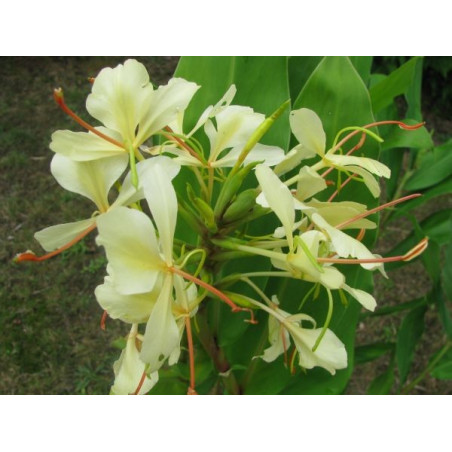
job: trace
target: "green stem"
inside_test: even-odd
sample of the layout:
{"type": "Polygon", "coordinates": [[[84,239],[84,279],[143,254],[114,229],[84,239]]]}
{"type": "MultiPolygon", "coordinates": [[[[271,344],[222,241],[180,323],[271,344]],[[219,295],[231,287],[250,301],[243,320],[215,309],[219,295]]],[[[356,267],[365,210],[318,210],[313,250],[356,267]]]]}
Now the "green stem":
{"type": "Polygon", "coordinates": [[[419,382],[421,382],[427,375],[436,365],[447,352],[452,345],[452,341],[448,341],[442,348],[436,357],[429,364],[420,375],[416,378],[409,384],[404,387],[400,392],[402,394],[407,394],[411,392],[419,382]]]}

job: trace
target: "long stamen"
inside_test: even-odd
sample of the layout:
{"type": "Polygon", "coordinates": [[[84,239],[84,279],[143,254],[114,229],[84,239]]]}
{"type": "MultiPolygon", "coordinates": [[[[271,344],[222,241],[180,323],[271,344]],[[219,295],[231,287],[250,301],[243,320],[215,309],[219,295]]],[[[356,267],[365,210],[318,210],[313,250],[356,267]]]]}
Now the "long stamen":
{"type": "Polygon", "coordinates": [[[403,261],[407,262],[417,257],[427,248],[428,244],[428,239],[427,237],[422,240],[414,247],[408,252],[404,255],[395,256],[391,257],[370,259],[352,259],[330,258],[317,258],[318,263],[348,264],[362,264],[385,263],[403,261]]]}
{"type": "Polygon", "coordinates": [[[347,184],[357,175],[355,174],[353,174],[347,178],[341,185],[338,189],[335,190],[335,191],[330,197],[327,202],[331,202],[347,184]]]}
{"type": "Polygon", "coordinates": [[[409,200],[415,198],[422,196],[421,194],[411,194],[384,204],[368,211],[362,213],[354,217],[347,220],[340,224],[335,226],[338,230],[358,220],[366,217],[372,214],[387,208],[409,200]]]}
{"type": "Polygon", "coordinates": [[[36,256],[33,252],[29,251],[19,254],[14,258],[14,262],[33,261],[38,261],[38,262],[46,260],[54,256],[59,254],[72,246],[79,241],[94,229],[97,227],[95,223],[78,235],[72,240],[58,249],[46,254],[42,256],[36,256]]]}
{"type": "Polygon", "coordinates": [[[84,128],[100,137],[105,140],[119,147],[124,149],[123,144],[108,136],[96,129],[81,118],[77,115],[67,106],[65,102],[62,88],[54,89],[54,98],[56,102],[62,110],[72,118],[79,124],[84,128]]]}
{"type": "Polygon", "coordinates": [[[189,354],[190,378],[190,385],[188,389],[187,395],[196,395],[197,393],[195,389],[195,374],[194,353],[193,340],[192,336],[191,323],[189,316],[185,317],[185,322],[187,338],[189,354]]]}
{"type": "Polygon", "coordinates": [[[146,372],[144,371],[142,375],[139,383],[133,395],[139,395],[140,390],[144,383],[146,376],[146,372]]]}
{"type": "Polygon", "coordinates": [[[104,311],[101,318],[100,324],[100,328],[104,331],[106,330],[106,320],[108,316],[108,314],[106,310],[104,310],[104,311]]]}
{"type": "MultiPolygon", "coordinates": [[[[173,135],[164,134],[165,138],[169,139],[168,140],[177,142],[182,148],[186,150],[193,156],[198,160],[201,160],[198,154],[189,146],[182,140],[178,137],[173,135]]],[[[163,129],[167,131],[171,134],[173,134],[173,130],[168,126],[167,126],[163,129]]]]}
{"type": "Polygon", "coordinates": [[[231,307],[232,312],[236,312],[245,311],[250,313],[250,319],[245,321],[255,325],[257,323],[254,318],[254,314],[252,310],[248,308],[242,308],[238,306],[228,297],[223,293],[214,287],[198,278],[182,270],[175,267],[168,267],[169,271],[177,274],[188,280],[193,282],[209,291],[211,293],[215,295],[231,307]]]}

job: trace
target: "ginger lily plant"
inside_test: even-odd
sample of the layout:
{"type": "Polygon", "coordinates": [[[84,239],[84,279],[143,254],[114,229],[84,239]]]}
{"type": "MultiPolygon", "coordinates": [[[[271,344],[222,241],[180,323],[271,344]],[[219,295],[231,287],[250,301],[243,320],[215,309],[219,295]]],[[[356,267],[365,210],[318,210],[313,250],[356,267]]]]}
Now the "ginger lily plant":
{"type": "MultiPolygon", "coordinates": [[[[196,355],[208,356],[218,374],[233,383],[224,383],[225,392],[241,392],[217,334],[223,320],[226,330],[231,316],[222,317],[216,298],[227,304],[241,323],[248,322],[250,331],[268,315],[268,349],[262,343],[248,362],[237,365],[243,369],[260,359],[270,364],[283,354],[285,363],[294,374],[296,361],[304,371],[319,366],[332,375],[348,366],[347,348],[334,330],[334,297],[347,304],[347,293],[367,310],[374,311],[378,304],[370,292],[350,286],[340,264],[361,266],[361,271],[382,271],[385,262],[412,260],[428,246],[426,238],[404,255],[385,258],[372,253],[363,242],[364,233],[377,227],[374,214],[418,195],[402,198],[373,209],[349,199],[335,200],[349,183],[367,187],[375,198],[379,195],[378,177],[390,178],[390,169],[375,159],[357,154],[367,140],[383,141],[373,128],[393,122],[407,131],[420,127],[393,121],[348,127],[340,131],[327,151],[328,140],[318,115],[307,107],[290,111],[289,125],[297,145],[286,151],[275,143],[260,143],[273,123],[284,121],[282,114],[288,103],[273,106],[275,113],[268,117],[247,106],[232,104],[236,89],[233,84],[216,104],[203,109],[191,131],[184,132],[184,115],[200,86],[178,77],[155,90],[143,64],[129,59],[123,65],[102,70],[95,80],[85,106],[90,114],[104,126],[90,126],[65,104],[61,89],[54,92],[58,105],[84,128],[84,132],[58,131],[53,134],[50,149],[55,152],[50,169],[61,187],[91,199],[97,207],[90,219],[45,228],[34,236],[48,253],[38,257],[30,251],[17,255],[16,261],[41,261],[53,257],[96,230],[96,243],[104,248],[108,262],[104,283],[96,288],[95,295],[106,316],[132,325],[121,354],[114,366],[113,394],[146,394],[159,382],[159,374],[186,359],[190,371],[184,375],[189,394],[196,394],[196,355]],[[305,292],[291,295],[302,301],[298,312],[289,313],[290,303],[277,293],[277,285],[268,283],[283,279],[298,282],[305,292]],[[307,307],[313,302],[323,304],[326,315],[315,317],[307,307]],[[259,224],[264,233],[254,237],[250,231],[253,224],[259,224]],[[252,255],[261,261],[258,268],[252,255]]],[[[203,391],[218,391],[218,382],[212,385],[203,391]]]]}

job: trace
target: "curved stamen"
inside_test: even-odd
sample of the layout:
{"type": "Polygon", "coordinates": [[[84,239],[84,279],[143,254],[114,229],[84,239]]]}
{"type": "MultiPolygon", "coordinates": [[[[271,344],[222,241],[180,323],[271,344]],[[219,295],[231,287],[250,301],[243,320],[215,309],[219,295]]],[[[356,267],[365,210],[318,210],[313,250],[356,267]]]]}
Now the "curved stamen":
{"type": "Polygon", "coordinates": [[[95,223],[78,235],[72,240],[66,244],[59,248],[53,251],[42,256],[36,256],[33,252],[29,251],[22,253],[18,254],[13,260],[18,263],[25,261],[36,261],[38,262],[46,260],[54,256],[59,254],[72,246],[79,241],[88,234],[94,229],[96,228],[96,223],[95,223]]]}
{"type": "Polygon", "coordinates": [[[72,118],[79,124],[84,128],[100,137],[101,138],[119,147],[125,149],[123,144],[108,136],[99,131],[82,119],[77,115],[67,106],[65,102],[62,88],[55,88],[54,91],[54,98],[56,102],[62,110],[72,118]]]}

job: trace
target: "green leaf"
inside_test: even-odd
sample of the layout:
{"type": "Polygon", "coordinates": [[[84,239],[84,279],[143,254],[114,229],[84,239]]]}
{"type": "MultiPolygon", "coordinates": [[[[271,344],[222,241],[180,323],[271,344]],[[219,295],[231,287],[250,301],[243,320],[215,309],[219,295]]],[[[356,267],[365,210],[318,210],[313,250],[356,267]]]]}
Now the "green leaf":
{"type": "Polygon", "coordinates": [[[392,343],[382,342],[360,346],[355,349],[355,364],[359,365],[376,359],[384,355],[389,352],[393,352],[395,344],[392,343]]]}
{"type": "Polygon", "coordinates": [[[427,159],[422,165],[407,182],[405,186],[405,190],[416,190],[428,188],[442,181],[452,175],[452,139],[440,146],[434,149],[433,159],[427,159]]]}
{"type": "MultiPolygon", "coordinates": [[[[433,147],[433,142],[430,134],[425,127],[413,130],[404,130],[397,126],[392,128],[390,133],[385,137],[384,141],[381,145],[381,152],[392,152],[393,149],[398,148],[404,148],[423,149],[433,147]]],[[[417,121],[404,119],[403,122],[411,125],[417,123],[417,121]]],[[[401,151],[393,151],[397,153],[401,151]]]]}
{"type": "Polygon", "coordinates": [[[440,285],[436,285],[433,289],[428,295],[430,303],[436,304],[438,310],[438,314],[440,318],[447,336],[452,340],[452,321],[450,313],[450,308],[447,303],[447,300],[445,300],[443,292],[441,289],[440,285]]]}
{"type": "Polygon", "coordinates": [[[421,122],[422,118],[421,104],[422,94],[423,63],[425,59],[419,58],[416,65],[414,72],[413,80],[408,89],[405,95],[408,105],[407,116],[415,119],[421,122]]]}
{"type": "Polygon", "coordinates": [[[389,394],[393,385],[394,381],[394,362],[389,367],[387,371],[376,377],[371,383],[367,391],[367,395],[384,395],[389,394]]]}
{"type": "Polygon", "coordinates": [[[349,56],[350,60],[356,69],[365,84],[368,85],[370,77],[371,69],[373,60],[373,56],[349,56]]]}
{"type": "Polygon", "coordinates": [[[449,349],[446,353],[440,360],[435,367],[430,373],[432,377],[442,380],[452,380],[452,349],[449,349]]]}
{"type": "MultiPolygon", "coordinates": [[[[445,294],[449,301],[452,301],[452,239],[447,246],[445,250],[445,260],[444,265],[442,269],[441,276],[441,281],[443,290],[445,294]]],[[[450,230],[452,231],[452,219],[451,222],[451,226],[450,230]]]]}
{"type": "Polygon", "coordinates": [[[410,310],[420,306],[424,306],[428,303],[427,296],[422,297],[417,299],[402,303],[393,306],[389,306],[377,307],[376,312],[371,312],[365,311],[360,317],[362,320],[369,317],[373,317],[380,316],[389,315],[406,310],[410,310]]]}
{"type": "Polygon", "coordinates": [[[418,61],[421,57],[414,57],[390,74],[387,78],[371,87],[370,92],[374,112],[377,113],[385,107],[392,103],[393,99],[397,96],[406,93],[413,82],[416,72],[416,68],[418,61]]]}
{"type": "Polygon", "coordinates": [[[288,62],[289,81],[290,89],[290,96],[292,100],[295,100],[296,98],[316,67],[323,58],[320,56],[290,56],[288,62]]]}
{"type": "Polygon", "coordinates": [[[426,306],[421,306],[409,312],[403,320],[398,333],[396,348],[396,358],[400,379],[400,387],[405,382],[407,377],[413,360],[415,348],[422,335],[424,328],[424,317],[426,310],[426,306]]]}
{"type": "Polygon", "coordinates": [[[452,177],[450,177],[439,184],[423,192],[421,190],[422,196],[409,201],[405,203],[399,205],[395,211],[391,214],[390,218],[394,219],[426,203],[432,199],[439,196],[446,194],[452,193],[452,177]]]}

